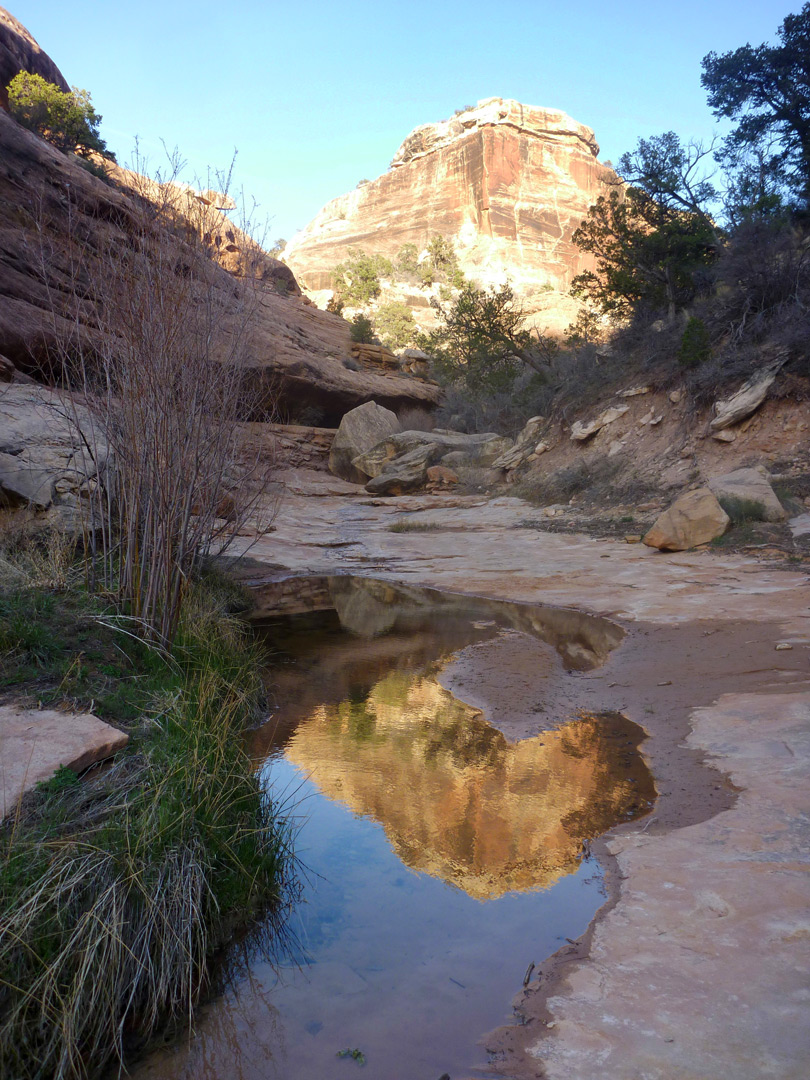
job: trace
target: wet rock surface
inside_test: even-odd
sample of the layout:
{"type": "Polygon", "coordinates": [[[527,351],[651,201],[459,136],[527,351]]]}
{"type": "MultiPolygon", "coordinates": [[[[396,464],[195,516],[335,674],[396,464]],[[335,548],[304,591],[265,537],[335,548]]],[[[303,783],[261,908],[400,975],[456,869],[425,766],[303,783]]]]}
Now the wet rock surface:
{"type": "MultiPolygon", "coordinates": [[[[664,554],[639,544],[536,532],[519,526],[532,510],[516,498],[486,500],[456,496],[405,496],[390,498],[290,499],[275,534],[254,546],[253,580],[286,579],[292,572],[355,573],[500,599],[565,605],[612,617],[627,630],[627,638],[600,669],[575,675],[601,708],[619,711],[648,731],[644,750],[660,795],[652,817],[615,830],[607,844],[595,844],[609,870],[611,898],[589,934],[539,966],[518,1004],[524,1022],[493,1032],[484,1043],[495,1055],[489,1067],[511,1077],[704,1078],[804,1077],[810,1049],[806,980],[810,954],[805,912],[810,904],[805,836],[810,798],[800,769],[810,728],[810,588],[806,574],[775,569],[745,556],[704,551],[664,554]],[[425,532],[390,532],[394,522],[419,523],[425,532]],[[263,557],[279,568],[261,571],[263,557]]],[[[497,699],[503,712],[521,715],[521,665],[488,664],[484,647],[447,676],[468,685],[458,695],[480,707],[497,699]]]]}

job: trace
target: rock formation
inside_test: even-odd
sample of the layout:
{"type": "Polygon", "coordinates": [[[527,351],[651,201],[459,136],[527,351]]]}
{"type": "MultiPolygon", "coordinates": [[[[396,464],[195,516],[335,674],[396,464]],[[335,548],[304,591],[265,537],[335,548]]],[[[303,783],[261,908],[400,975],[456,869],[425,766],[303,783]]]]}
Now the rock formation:
{"type": "MultiPolygon", "coordinates": [[[[93,333],[93,316],[86,310],[77,327],[59,306],[70,305],[68,249],[71,231],[81,237],[84,269],[100,247],[124,251],[130,243],[131,224],[137,216],[137,198],[126,187],[126,171],[113,169],[117,183],[107,183],[86,170],[76,158],[61,153],[16,123],[0,108],[0,353],[17,369],[47,382],[54,352],[77,332],[89,344],[93,333]],[[39,236],[40,225],[46,225],[45,250],[39,236]]],[[[247,378],[266,393],[267,406],[289,420],[298,418],[336,424],[346,410],[371,399],[390,408],[430,407],[438,400],[438,387],[388,370],[382,362],[376,371],[370,361],[355,372],[348,323],[336,315],[321,311],[304,300],[289,269],[265,254],[258,276],[256,307],[245,363],[247,378]]],[[[223,218],[223,243],[214,283],[226,307],[245,258],[244,236],[223,218]]]]}
{"type": "Polygon", "coordinates": [[[26,28],[4,8],[0,7],[0,106],[6,108],[8,104],[7,87],[12,78],[22,70],[37,75],[56,85],[63,91],[68,91],[70,88],[57,66],[41,48],[26,28]]]}
{"type": "MultiPolygon", "coordinates": [[[[414,244],[420,252],[436,233],[452,240],[464,275],[485,285],[498,285],[508,278],[538,327],[561,330],[575,317],[577,306],[567,293],[573,276],[590,266],[590,258],[572,245],[572,234],[615,174],[597,161],[598,148],[591,130],[559,111],[523,105],[513,100],[491,98],[447,121],[415,128],[396,153],[389,172],[330,202],[286,248],[285,259],[319,304],[324,304],[332,285],[330,271],[355,247],[394,259],[405,244],[414,244]]],[[[385,287],[382,299],[401,298],[413,307],[416,320],[427,326],[432,316],[424,290],[395,281],[385,287]]]]}
{"type": "Polygon", "coordinates": [[[683,551],[711,541],[724,534],[731,521],[708,486],[687,492],[678,499],[661,515],[643,538],[643,544],[665,551],[683,551]]]}

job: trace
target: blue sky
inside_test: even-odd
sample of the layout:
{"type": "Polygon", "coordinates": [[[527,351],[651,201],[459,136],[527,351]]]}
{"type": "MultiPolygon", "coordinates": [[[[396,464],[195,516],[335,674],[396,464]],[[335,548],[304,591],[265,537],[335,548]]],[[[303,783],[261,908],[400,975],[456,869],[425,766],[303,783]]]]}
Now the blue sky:
{"type": "Polygon", "coordinates": [[[700,62],[704,54],[772,40],[784,17],[802,6],[769,0],[648,0],[555,2],[512,0],[414,0],[396,5],[355,0],[230,0],[141,0],[129,4],[83,0],[4,0],[74,85],[88,89],[103,120],[101,133],[122,161],[129,159],[136,134],[153,163],[162,157],[161,139],[180,149],[193,172],[226,165],[237,148],[236,180],[270,220],[270,236],[290,238],[330,199],[385,171],[398,145],[415,125],[447,118],[457,108],[491,96],[511,97],[528,104],[559,108],[594,129],[605,159],[615,160],[641,137],[673,129],[684,137],[710,138],[717,128],[700,85],[700,62]]]}

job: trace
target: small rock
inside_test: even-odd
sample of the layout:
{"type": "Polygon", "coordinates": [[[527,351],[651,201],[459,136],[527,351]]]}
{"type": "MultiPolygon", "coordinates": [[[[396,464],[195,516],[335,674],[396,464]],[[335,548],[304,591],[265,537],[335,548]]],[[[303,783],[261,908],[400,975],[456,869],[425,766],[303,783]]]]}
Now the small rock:
{"type": "Polygon", "coordinates": [[[641,534],[627,534],[624,538],[626,543],[631,544],[636,544],[641,542],[642,538],[641,534]]]}
{"type": "Polygon", "coordinates": [[[612,407],[606,410],[594,420],[588,423],[577,421],[572,425],[570,436],[571,440],[583,442],[589,439],[604,427],[613,422],[629,410],[629,405],[612,407]]]}
{"type": "Polygon", "coordinates": [[[431,483],[436,483],[444,485],[451,485],[459,482],[459,476],[451,469],[443,465],[434,465],[427,468],[427,480],[431,483]]]}
{"type": "Polygon", "coordinates": [[[776,651],[788,651],[793,649],[792,645],[788,643],[780,643],[775,646],[776,651]]]}
{"type": "Polygon", "coordinates": [[[727,443],[731,443],[735,441],[737,437],[736,433],[728,428],[723,430],[717,431],[712,434],[712,438],[719,442],[727,443]]]}
{"type": "Polygon", "coordinates": [[[671,403],[675,404],[679,404],[683,398],[683,390],[677,389],[670,392],[668,396],[671,403]]]}
{"type": "Polygon", "coordinates": [[[647,394],[651,392],[652,387],[648,385],[643,385],[637,386],[619,392],[618,397],[626,398],[643,395],[647,394]]]}

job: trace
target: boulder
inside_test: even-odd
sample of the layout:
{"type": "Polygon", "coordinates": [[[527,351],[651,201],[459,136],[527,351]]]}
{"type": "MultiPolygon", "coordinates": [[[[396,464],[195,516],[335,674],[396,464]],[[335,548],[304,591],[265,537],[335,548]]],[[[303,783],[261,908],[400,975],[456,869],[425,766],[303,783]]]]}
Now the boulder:
{"type": "Polygon", "coordinates": [[[397,370],[399,366],[399,361],[396,355],[383,345],[371,343],[352,342],[350,348],[350,356],[359,362],[383,369],[397,370]]]}
{"type": "Polygon", "coordinates": [[[436,444],[424,443],[388,462],[385,469],[369,480],[365,487],[367,492],[376,495],[397,495],[413,491],[423,486],[427,479],[427,470],[434,460],[437,452],[436,444]]]}
{"type": "Polygon", "coordinates": [[[388,438],[401,431],[399,422],[395,414],[372,400],[351,410],[344,415],[339,426],[329,454],[329,468],[332,473],[348,481],[363,484],[372,476],[376,475],[357,466],[354,461],[388,438]]]}
{"type": "Polygon", "coordinates": [[[724,534],[730,523],[730,519],[708,486],[687,493],[681,497],[659,517],[643,539],[645,545],[667,551],[682,551],[710,541],[724,534]]]}
{"type": "MultiPolygon", "coordinates": [[[[469,434],[440,429],[431,432],[417,431],[408,431],[396,433],[353,460],[352,465],[371,478],[378,476],[387,466],[388,462],[419,447],[429,446],[434,449],[431,465],[454,451],[461,452],[465,458],[464,464],[487,466],[513,445],[510,439],[493,433],[469,434]]],[[[457,460],[456,465],[462,464],[457,460]]]]}
{"type": "Polygon", "coordinates": [[[538,442],[540,431],[545,422],[543,416],[536,416],[527,421],[513,445],[492,462],[492,468],[512,471],[538,451],[538,447],[542,445],[546,449],[546,445],[538,442]]]}
{"type": "Polygon", "coordinates": [[[737,423],[748,417],[764,402],[768,391],[779,371],[786,361],[786,357],[780,357],[764,371],[750,379],[730,398],[716,402],[714,408],[715,416],[709,424],[712,431],[720,431],[737,423]]]}
{"type": "Polygon", "coordinates": [[[570,436],[571,440],[583,442],[588,440],[604,427],[610,424],[628,411],[629,406],[613,406],[606,410],[594,420],[587,423],[580,421],[575,422],[572,426],[570,436]]]}
{"type": "Polygon", "coordinates": [[[449,486],[459,483],[459,475],[452,469],[447,467],[443,464],[427,467],[426,474],[426,479],[429,484],[433,484],[441,486],[449,486]]]}
{"type": "Polygon", "coordinates": [[[763,466],[743,468],[709,480],[708,486],[718,500],[731,515],[735,517],[735,509],[739,509],[745,516],[757,516],[761,521],[778,522],[786,520],[787,514],[773,490],[769,481],[769,475],[763,466]]]}
{"type": "Polygon", "coordinates": [[[13,384],[5,385],[0,395],[0,505],[11,507],[29,505],[40,510],[50,507],[53,502],[69,503],[107,462],[107,446],[92,416],[80,402],[66,394],[35,385],[13,384]],[[93,448],[97,462],[88,448],[93,448]]]}
{"type": "Polygon", "coordinates": [[[13,507],[29,505],[39,509],[46,509],[53,501],[55,482],[53,474],[20,461],[18,457],[0,452],[0,506],[13,507]]]}

